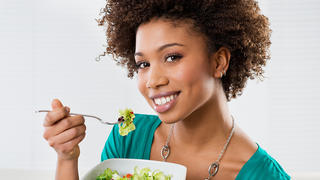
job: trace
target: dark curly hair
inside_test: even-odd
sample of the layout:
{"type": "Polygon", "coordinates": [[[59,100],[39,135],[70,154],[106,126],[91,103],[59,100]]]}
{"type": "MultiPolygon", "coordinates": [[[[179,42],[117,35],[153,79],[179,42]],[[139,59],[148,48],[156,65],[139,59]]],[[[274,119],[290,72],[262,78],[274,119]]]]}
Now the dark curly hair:
{"type": "Polygon", "coordinates": [[[107,40],[107,44],[106,51],[97,58],[97,60],[110,53],[118,65],[125,66],[128,70],[128,77],[132,78],[137,71],[136,65],[134,60],[136,32],[139,25],[149,22],[153,18],[163,18],[173,22],[181,20],[192,20],[193,24],[193,31],[202,33],[206,37],[208,48],[212,52],[224,46],[230,50],[231,57],[227,74],[221,79],[223,88],[228,101],[241,95],[248,79],[253,79],[256,77],[262,81],[264,71],[262,68],[270,58],[269,52],[271,31],[269,27],[268,18],[261,14],[258,4],[255,0],[107,0],[106,7],[101,9],[100,16],[97,20],[99,26],[107,26],[106,32],[107,40]]]}

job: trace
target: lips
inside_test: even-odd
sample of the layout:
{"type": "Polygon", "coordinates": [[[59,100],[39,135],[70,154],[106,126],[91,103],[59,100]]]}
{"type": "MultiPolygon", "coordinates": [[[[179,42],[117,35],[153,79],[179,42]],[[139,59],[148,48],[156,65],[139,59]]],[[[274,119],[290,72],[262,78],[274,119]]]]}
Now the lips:
{"type": "Polygon", "coordinates": [[[157,112],[162,113],[167,111],[171,109],[177,102],[179,95],[181,91],[170,91],[172,92],[167,92],[156,94],[158,95],[151,96],[153,101],[154,108],[157,112]],[[171,96],[170,101],[167,101],[169,96],[170,98],[171,96]],[[166,96],[167,98],[167,100],[163,100],[166,96]],[[160,102],[162,98],[162,102],[160,104],[160,102]]]}
{"type": "Polygon", "coordinates": [[[166,96],[175,95],[173,94],[178,94],[182,91],[172,91],[168,92],[164,92],[150,96],[149,98],[153,99],[166,96]]]}

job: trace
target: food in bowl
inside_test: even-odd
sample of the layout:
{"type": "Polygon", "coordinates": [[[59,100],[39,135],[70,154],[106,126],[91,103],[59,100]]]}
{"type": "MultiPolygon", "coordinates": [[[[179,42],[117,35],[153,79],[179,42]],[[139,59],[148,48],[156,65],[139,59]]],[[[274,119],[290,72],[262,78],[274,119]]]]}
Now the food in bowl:
{"type": "Polygon", "coordinates": [[[96,177],[96,180],[171,180],[172,175],[166,175],[162,172],[160,170],[156,170],[152,172],[151,171],[149,168],[146,168],[140,169],[136,166],[134,169],[133,175],[129,173],[121,177],[117,171],[113,171],[109,168],[106,169],[103,173],[96,177]]]}
{"type": "Polygon", "coordinates": [[[172,180],[186,180],[187,168],[183,165],[170,162],[165,162],[152,160],[140,159],[134,159],[118,158],[114,158],[112,159],[108,159],[101,162],[92,168],[82,176],[81,174],[81,180],[95,180],[99,175],[103,174],[106,169],[109,168],[112,170],[116,170],[122,178],[124,176],[122,175],[127,175],[128,173],[133,174],[135,166],[136,167],[143,168],[147,167],[148,168],[152,171],[158,170],[163,172],[165,176],[166,175],[170,175],[171,179],[172,180]]]}

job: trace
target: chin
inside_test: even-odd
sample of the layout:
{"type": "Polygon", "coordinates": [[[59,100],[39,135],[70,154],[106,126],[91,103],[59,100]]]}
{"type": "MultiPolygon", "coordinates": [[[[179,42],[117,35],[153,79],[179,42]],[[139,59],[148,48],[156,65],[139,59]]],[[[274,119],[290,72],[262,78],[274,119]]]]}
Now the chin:
{"type": "Polygon", "coordinates": [[[181,117],[181,115],[170,113],[169,112],[164,114],[162,113],[157,113],[158,116],[161,121],[166,124],[173,124],[183,120],[181,117]]]}

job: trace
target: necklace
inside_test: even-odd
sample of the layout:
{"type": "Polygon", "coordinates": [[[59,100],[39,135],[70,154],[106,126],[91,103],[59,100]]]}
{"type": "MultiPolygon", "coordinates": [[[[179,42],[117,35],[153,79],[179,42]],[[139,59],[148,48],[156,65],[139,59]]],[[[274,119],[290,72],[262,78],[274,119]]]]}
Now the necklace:
{"type": "MultiPolygon", "coordinates": [[[[209,176],[204,180],[208,180],[212,177],[216,175],[219,169],[219,167],[220,161],[229,143],[234,132],[235,127],[234,124],[234,119],[232,115],[232,128],[228,138],[216,161],[215,161],[210,165],[208,170],[209,176]]],[[[161,155],[163,159],[163,161],[166,161],[170,153],[170,149],[169,144],[170,139],[173,132],[174,127],[174,123],[171,127],[169,134],[166,141],[165,146],[164,144],[161,150],[161,155]]]]}

